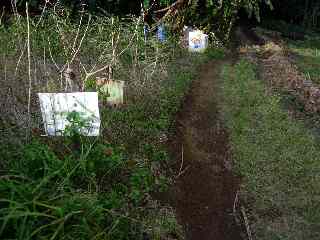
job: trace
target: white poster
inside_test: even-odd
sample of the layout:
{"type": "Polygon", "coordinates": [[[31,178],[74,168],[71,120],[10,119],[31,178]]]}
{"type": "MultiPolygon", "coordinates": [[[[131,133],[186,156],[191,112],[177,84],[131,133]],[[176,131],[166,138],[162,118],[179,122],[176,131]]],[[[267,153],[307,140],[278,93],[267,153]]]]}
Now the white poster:
{"type": "Polygon", "coordinates": [[[117,105],[122,105],[124,101],[124,90],[125,82],[123,81],[108,80],[103,78],[97,78],[97,79],[102,86],[100,87],[100,91],[105,94],[107,94],[107,102],[108,104],[113,106],[114,105],[119,106],[117,105]]]}
{"type": "Polygon", "coordinates": [[[100,129],[100,118],[98,102],[98,94],[95,92],[75,92],[73,93],[38,93],[43,120],[46,133],[50,136],[60,136],[66,134],[69,128],[76,127],[82,135],[89,136],[98,136],[100,129]]]}
{"type": "Polygon", "coordinates": [[[208,45],[208,35],[205,34],[201,31],[198,30],[196,31],[189,32],[189,50],[192,52],[204,52],[206,49],[208,45]]]}

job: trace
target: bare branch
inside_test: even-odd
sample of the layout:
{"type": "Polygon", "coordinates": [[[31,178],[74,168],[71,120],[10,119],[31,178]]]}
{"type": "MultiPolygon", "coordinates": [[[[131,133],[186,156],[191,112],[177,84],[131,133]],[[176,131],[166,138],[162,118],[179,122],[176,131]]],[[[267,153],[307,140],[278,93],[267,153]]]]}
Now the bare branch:
{"type": "Polygon", "coordinates": [[[81,48],[83,41],[85,38],[90,25],[91,17],[91,15],[89,15],[89,17],[87,25],[84,33],[82,37],[78,47],[76,51],[74,53],[69,64],[73,64],[72,63],[74,60],[76,56],[79,52],[81,48]]]}
{"type": "Polygon", "coordinates": [[[79,24],[77,29],[77,33],[73,43],[72,49],[74,53],[75,51],[75,49],[77,41],[79,36],[80,30],[82,24],[83,16],[84,15],[83,12],[82,10],[80,19],[79,24]]]}
{"type": "Polygon", "coordinates": [[[5,12],[5,7],[3,7],[2,12],[0,18],[0,26],[2,24],[2,20],[4,16],[5,12]]]}
{"type": "MultiPolygon", "coordinates": [[[[138,28],[140,24],[141,20],[139,17],[135,27],[135,31],[130,40],[128,44],[120,53],[116,54],[115,55],[114,59],[108,64],[101,68],[96,70],[92,70],[91,72],[87,73],[85,78],[84,83],[92,76],[93,76],[107,69],[112,65],[114,64],[115,59],[119,58],[122,55],[131,47],[134,41],[136,36],[138,33],[138,28]]],[[[120,36],[118,34],[117,44],[118,44],[120,36]]],[[[84,87],[85,86],[81,87],[84,88],[84,87]]]]}
{"type": "MultiPolygon", "coordinates": [[[[27,24],[27,40],[28,58],[28,75],[29,81],[28,98],[28,124],[30,127],[31,115],[31,96],[32,86],[31,69],[31,55],[30,38],[30,24],[29,13],[28,2],[26,2],[26,6],[27,24]]],[[[27,130],[27,137],[28,135],[28,128],[27,130]]]]}
{"type": "Polygon", "coordinates": [[[186,1],[184,0],[179,0],[175,2],[169,6],[163,9],[157,10],[153,12],[156,13],[161,13],[171,10],[171,11],[175,8],[179,6],[177,5],[181,5],[186,1]]]}

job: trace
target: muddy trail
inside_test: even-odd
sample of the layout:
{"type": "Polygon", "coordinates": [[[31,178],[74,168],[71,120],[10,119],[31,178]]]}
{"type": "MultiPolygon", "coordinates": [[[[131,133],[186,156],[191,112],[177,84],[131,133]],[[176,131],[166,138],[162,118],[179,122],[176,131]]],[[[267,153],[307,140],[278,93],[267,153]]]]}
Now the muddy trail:
{"type": "Polygon", "coordinates": [[[222,67],[227,61],[212,61],[201,67],[199,78],[194,81],[183,105],[176,119],[175,134],[170,141],[171,151],[176,159],[175,168],[178,173],[174,190],[173,204],[176,210],[179,222],[184,226],[186,236],[186,240],[240,240],[240,230],[235,222],[234,209],[234,204],[237,191],[239,187],[239,180],[232,172],[232,165],[228,134],[222,122],[218,101],[217,86],[217,81],[220,77],[222,67]]]}

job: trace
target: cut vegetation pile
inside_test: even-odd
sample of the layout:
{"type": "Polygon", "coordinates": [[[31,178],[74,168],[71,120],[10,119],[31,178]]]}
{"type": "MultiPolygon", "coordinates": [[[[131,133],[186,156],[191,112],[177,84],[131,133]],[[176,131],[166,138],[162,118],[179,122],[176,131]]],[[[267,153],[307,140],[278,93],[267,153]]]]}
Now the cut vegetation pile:
{"type": "Polygon", "coordinates": [[[290,56],[289,48],[284,43],[279,40],[275,40],[274,34],[270,35],[268,31],[269,36],[263,34],[261,29],[258,30],[259,35],[266,43],[260,46],[249,47],[243,51],[247,59],[259,64],[260,75],[264,80],[268,81],[271,87],[290,93],[301,103],[306,111],[313,113],[320,113],[320,90],[318,82],[311,79],[310,75],[302,73],[300,69],[290,56]]]}

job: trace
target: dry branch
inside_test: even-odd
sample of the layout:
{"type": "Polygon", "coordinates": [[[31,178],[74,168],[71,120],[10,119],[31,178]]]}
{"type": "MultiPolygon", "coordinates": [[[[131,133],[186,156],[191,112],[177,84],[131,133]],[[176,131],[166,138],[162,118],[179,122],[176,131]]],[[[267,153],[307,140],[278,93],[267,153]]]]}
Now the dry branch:
{"type": "MultiPolygon", "coordinates": [[[[28,76],[29,80],[28,97],[28,126],[30,126],[31,118],[31,96],[32,86],[31,69],[31,55],[30,38],[30,22],[29,15],[28,2],[26,2],[26,6],[27,24],[27,41],[28,59],[28,76]]],[[[28,130],[27,128],[27,132],[28,134],[28,130]]]]}
{"type": "Polygon", "coordinates": [[[252,233],[250,228],[249,221],[247,217],[246,212],[244,207],[241,207],[241,212],[243,216],[246,229],[248,238],[248,240],[252,240],[253,239],[252,237],[252,233]]]}
{"type": "Polygon", "coordinates": [[[185,0],[179,0],[169,6],[163,9],[157,10],[153,12],[155,13],[161,13],[169,11],[174,11],[172,10],[176,9],[185,3],[185,0]]]}

